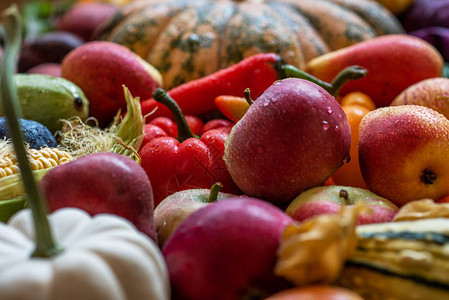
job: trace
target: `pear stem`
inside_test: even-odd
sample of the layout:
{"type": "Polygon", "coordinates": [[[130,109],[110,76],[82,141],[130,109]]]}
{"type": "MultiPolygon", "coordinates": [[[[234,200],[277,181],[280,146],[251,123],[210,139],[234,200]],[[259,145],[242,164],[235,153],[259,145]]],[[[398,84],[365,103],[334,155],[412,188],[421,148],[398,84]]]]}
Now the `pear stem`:
{"type": "Polygon", "coordinates": [[[158,102],[164,105],[171,111],[174,116],[177,125],[178,133],[177,140],[181,143],[189,138],[198,138],[198,136],[194,135],[189,126],[179,106],[176,102],[166,91],[161,88],[156,88],[153,94],[153,99],[158,102]]]}
{"type": "Polygon", "coordinates": [[[21,174],[24,188],[27,196],[33,217],[36,240],[36,247],[32,255],[34,257],[51,257],[61,252],[62,248],[54,241],[47,217],[47,211],[45,203],[45,199],[37,185],[32,172],[24,144],[24,138],[19,123],[19,117],[21,114],[21,109],[19,105],[17,92],[13,79],[18,54],[20,50],[22,41],[21,22],[17,7],[14,3],[7,9],[2,14],[4,26],[5,38],[5,46],[0,68],[1,78],[1,95],[3,108],[6,115],[10,135],[11,135],[21,174]]]}
{"type": "Polygon", "coordinates": [[[218,194],[221,189],[224,186],[219,182],[217,182],[211,187],[209,196],[207,202],[207,203],[211,203],[216,201],[218,197],[218,194]]]}
{"type": "Polygon", "coordinates": [[[247,102],[250,106],[252,105],[254,101],[252,99],[250,95],[250,89],[248,88],[246,88],[244,92],[244,96],[247,102]]]}

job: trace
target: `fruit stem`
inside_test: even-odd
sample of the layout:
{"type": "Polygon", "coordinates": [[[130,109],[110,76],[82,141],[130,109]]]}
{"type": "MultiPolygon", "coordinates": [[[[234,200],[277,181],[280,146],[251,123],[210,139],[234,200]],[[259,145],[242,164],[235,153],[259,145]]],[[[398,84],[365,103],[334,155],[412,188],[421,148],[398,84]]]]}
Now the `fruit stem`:
{"type": "Polygon", "coordinates": [[[223,186],[220,182],[217,182],[211,187],[209,196],[207,202],[207,203],[211,203],[216,201],[218,196],[219,191],[220,191],[223,186]]]}
{"type": "Polygon", "coordinates": [[[244,96],[248,104],[251,106],[254,101],[252,99],[250,95],[250,89],[248,88],[246,88],[244,92],[244,96]]]}
{"type": "Polygon", "coordinates": [[[288,64],[283,64],[281,63],[275,66],[277,68],[280,78],[286,78],[291,77],[304,79],[316,84],[323,88],[336,98],[343,85],[347,82],[351,80],[356,80],[367,75],[367,70],[359,66],[351,66],[347,67],[337,74],[331,83],[326,82],[321,80],[310,74],[298,68],[288,64]]]}
{"type": "Polygon", "coordinates": [[[171,111],[174,116],[175,121],[177,125],[178,133],[177,140],[181,143],[189,138],[198,138],[198,136],[194,135],[189,126],[179,106],[176,102],[164,89],[160,88],[156,88],[153,94],[153,99],[158,102],[164,105],[171,111]]]}
{"type": "Polygon", "coordinates": [[[347,190],[343,189],[341,189],[339,193],[340,198],[342,198],[344,203],[344,205],[348,205],[350,204],[349,197],[347,190]]]}
{"type": "Polygon", "coordinates": [[[14,3],[2,13],[5,33],[5,46],[0,68],[1,78],[1,95],[4,111],[6,115],[9,131],[12,138],[15,151],[17,157],[25,191],[31,210],[33,218],[36,241],[36,247],[32,255],[34,257],[51,257],[63,251],[62,247],[54,241],[49,223],[47,217],[47,210],[44,197],[37,185],[32,172],[24,144],[24,138],[19,123],[19,117],[21,114],[21,109],[19,105],[17,92],[13,80],[16,64],[18,54],[20,50],[22,41],[21,22],[17,7],[14,3]]]}
{"type": "Polygon", "coordinates": [[[291,77],[304,79],[314,83],[320,86],[329,92],[333,89],[331,84],[321,80],[302,70],[298,68],[288,64],[281,64],[278,69],[279,75],[282,78],[286,78],[291,77]]]}
{"type": "Polygon", "coordinates": [[[332,85],[332,89],[329,93],[335,97],[338,96],[339,93],[344,84],[348,82],[348,81],[355,80],[359,79],[367,75],[368,71],[362,67],[360,66],[354,65],[345,68],[336,75],[331,84],[332,85]]]}

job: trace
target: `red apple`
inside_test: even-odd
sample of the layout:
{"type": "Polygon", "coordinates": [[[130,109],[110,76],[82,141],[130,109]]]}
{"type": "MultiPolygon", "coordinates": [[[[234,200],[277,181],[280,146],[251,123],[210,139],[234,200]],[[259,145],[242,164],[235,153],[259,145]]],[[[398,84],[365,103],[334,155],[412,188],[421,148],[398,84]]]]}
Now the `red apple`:
{"type": "Polygon", "coordinates": [[[286,226],[295,221],[280,209],[266,201],[247,197],[249,198],[231,198],[212,203],[199,209],[184,220],[167,241],[162,249],[169,272],[173,294],[173,299],[189,299],[202,300],[219,299],[224,300],[247,299],[263,299],[267,296],[292,285],[282,278],[274,274],[277,252],[281,239],[281,235],[286,226]]]}
{"type": "Polygon", "coordinates": [[[337,214],[340,210],[341,206],[346,205],[355,205],[360,202],[365,204],[370,208],[370,212],[363,212],[359,215],[357,224],[364,224],[388,222],[392,221],[398,210],[397,206],[388,200],[373,193],[366,189],[344,186],[332,185],[334,186],[322,186],[313,188],[303,192],[290,203],[286,210],[287,214],[297,221],[303,221],[313,216],[324,214],[337,214]]]}
{"type": "Polygon", "coordinates": [[[90,214],[109,213],[118,215],[128,220],[135,225],[137,229],[157,241],[153,218],[154,201],[151,184],[145,172],[138,163],[125,156],[108,152],[101,152],[84,156],[64,164],[55,167],[46,173],[39,183],[46,197],[48,207],[51,212],[64,207],[76,207],[84,210],[90,214]]]}

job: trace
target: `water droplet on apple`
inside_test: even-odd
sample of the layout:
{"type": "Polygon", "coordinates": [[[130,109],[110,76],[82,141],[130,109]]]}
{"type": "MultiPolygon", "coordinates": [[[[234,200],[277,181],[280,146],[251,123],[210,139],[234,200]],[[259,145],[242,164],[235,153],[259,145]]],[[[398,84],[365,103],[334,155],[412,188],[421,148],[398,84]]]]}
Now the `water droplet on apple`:
{"type": "Polygon", "coordinates": [[[327,121],[322,121],[322,126],[325,131],[329,129],[329,125],[327,121]]]}
{"type": "Polygon", "coordinates": [[[268,100],[264,102],[263,105],[265,107],[266,107],[270,104],[270,100],[269,102],[268,100]]]}
{"type": "Polygon", "coordinates": [[[329,107],[326,107],[327,112],[330,114],[332,113],[332,108],[328,106],[329,107]]]}
{"type": "Polygon", "coordinates": [[[339,130],[339,126],[337,124],[334,129],[334,132],[337,132],[339,130]]]}

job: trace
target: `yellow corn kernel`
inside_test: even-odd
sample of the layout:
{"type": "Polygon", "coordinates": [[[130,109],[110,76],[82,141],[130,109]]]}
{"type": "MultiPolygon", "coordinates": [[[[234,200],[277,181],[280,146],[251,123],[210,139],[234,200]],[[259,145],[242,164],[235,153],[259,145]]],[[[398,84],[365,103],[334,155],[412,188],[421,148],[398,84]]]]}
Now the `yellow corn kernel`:
{"type": "MultiPolygon", "coordinates": [[[[30,165],[32,170],[40,170],[50,168],[64,163],[72,160],[72,157],[67,152],[60,150],[56,148],[47,148],[49,147],[38,150],[36,149],[28,149],[27,151],[30,165]]],[[[0,178],[15,174],[19,172],[18,162],[15,156],[12,152],[0,154],[0,178]]]]}

